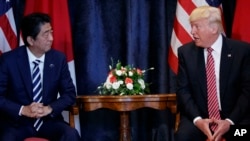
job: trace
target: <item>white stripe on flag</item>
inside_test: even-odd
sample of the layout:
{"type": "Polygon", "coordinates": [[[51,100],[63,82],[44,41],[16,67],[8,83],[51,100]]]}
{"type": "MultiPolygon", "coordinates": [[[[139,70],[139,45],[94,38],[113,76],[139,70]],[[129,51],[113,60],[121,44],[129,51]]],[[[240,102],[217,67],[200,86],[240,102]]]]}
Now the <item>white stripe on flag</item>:
{"type": "Polygon", "coordinates": [[[178,0],[177,2],[176,13],[175,17],[176,19],[174,23],[174,27],[173,29],[170,43],[171,45],[169,53],[168,64],[169,62],[170,67],[175,74],[177,74],[177,68],[178,60],[177,51],[179,47],[187,42],[191,41],[192,37],[191,33],[191,27],[189,23],[189,15],[194,8],[199,6],[210,5],[205,1],[207,0],[178,0]],[[184,35],[179,35],[182,34],[184,35]]]}
{"type": "Polygon", "coordinates": [[[3,52],[1,53],[6,52],[11,50],[11,49],[9,44],[1,28],[0,29],[0,38],[1,36],[0,41],[0,52],[3,52]]]}

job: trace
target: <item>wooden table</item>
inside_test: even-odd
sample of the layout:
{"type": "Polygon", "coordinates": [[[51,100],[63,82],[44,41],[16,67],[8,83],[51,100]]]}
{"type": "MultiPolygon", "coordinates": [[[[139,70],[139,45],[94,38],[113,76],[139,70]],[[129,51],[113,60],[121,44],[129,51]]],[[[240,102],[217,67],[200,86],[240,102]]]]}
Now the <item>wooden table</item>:
{"type": "Polygon", "coordinates": [[[164,110],[168,108],[170,109],[172,113],[176,113],[176,95],[174,94],[152,94],[148,95],[144,95],[122,96],[113,96],[107,95],[109,96],[97,95],[81,96],[77,96],[77,103],[80,107],[80,109],[82,109],[86,111],[93,111],[101,108],[105,108],[120,112],[120,141],[131,141],[129,122],[129,112],[140,108],[144,108],[146,107],[155,109],[160,110],[164,110]]]}

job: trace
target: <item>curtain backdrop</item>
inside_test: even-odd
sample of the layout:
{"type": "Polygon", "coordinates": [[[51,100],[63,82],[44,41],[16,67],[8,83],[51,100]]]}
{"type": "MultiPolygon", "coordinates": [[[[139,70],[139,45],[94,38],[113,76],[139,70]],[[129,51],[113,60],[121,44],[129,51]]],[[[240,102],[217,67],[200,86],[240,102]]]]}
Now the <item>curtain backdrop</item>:
{"type": "MultiPolygon", "coordinates": [[[[73,45],[75,60],[76,80],[78,95],[93,95],[97,94],[96,88],[106,80],[107,74],[109,69],[108,67],[111,63],[111,59],[121,61],[123,65],[130,64],[143,69],[154,67],[155,70],[147,72],[146,81],[152,83],[150,88],[152,93],[170,93],[175,92],[175,77],[167,65],[168,51],[173,25],[177,0],[68,0],[71,21],[73,45]]],[[[130,122],[132,141],[173,141],[173,118],[168,110],[159,111],[147,108],[131,112],[130,122]]],[[[81,134],[84,141],[119,141],[119,113],[111,110],[102,109],[92,112],[80,112],[81,134]]],[[[233,16],[234,0],[224,0],[223,3],[226,7],[223,9],[226,14],[226,32],[228,37],[230,37],[231,31],[231,25],[233,16]]],[[[20,20],[23,14],[23,10],[24,0],[15,0],[14,12],[18,29],[20,20]]]]}
{"type": "MultiPolygon", "coordinates": [[[[82,95],[97,94],[96,89],[99,85],[105,81],[109,70],[108,66],[111,64],[111,58],[121,61],[123,65],[130,64],[143,69],[154,67],[155,70],[147,72],[146,81],[152,83],[151,88],[151,93],[166,93],[170,92],[168,77],[167,54],[167,49],[169,42],[169,34],[172,30],[171,26],[174,13],[176,1],[156,0],[84,0],[74,5],[78,5],[71,12],[75,12],[73,19],[73,28],[74,34],[76,70],[78,93],[82,95]]],[[[150,109],[141,109],[131,113],[130,121],[132,140],[134,141],[171,140],[171,128],[168,128],[172,120],[168,111],[158,111],[150,109]]],[[[82,137],[87,141],[119,141],[119,113],[109,110],[103,109],[92,112],[82,112],[80,121],[81,125],[82,137]]]]}

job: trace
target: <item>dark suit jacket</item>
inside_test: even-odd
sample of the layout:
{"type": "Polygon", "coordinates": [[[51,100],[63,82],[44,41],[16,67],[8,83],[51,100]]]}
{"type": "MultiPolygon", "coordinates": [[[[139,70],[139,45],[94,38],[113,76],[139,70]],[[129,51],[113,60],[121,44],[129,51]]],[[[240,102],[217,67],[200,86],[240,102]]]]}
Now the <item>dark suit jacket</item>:
{"type": "MultiPolygon", "coordinates": [[[[33,100],[32,91],[32,82],[30,68],[26,47],[22,46],[4,54],[0,58],[0,109],[1,117],[5,122],[10,123],[15,125],[24,124],[33,124],[33,119],[18,115],[21,105],[27,105],[31,104],[33,100]]],[[[52,49],[45,54],[45,58],[43,74],[43,99],[42,101],[44,105],[50,105],[54,111],[43,120],[50,119],[59,119],[63,120],[61,113],[64,109],[75,103],[75,99],[76,95],[74,84],[72,82],[68,68],[67,62],[65,56],[61,53],[52,49]],[[60,96],[58,99],[57,97],[59,92],[60,96]]]]}
{"type": "MultiPolygon", "coordinates": [[[[250,49],[249,44],[233,40],[223,37],[223,41],[221,57],[220,66],[220,96],[222,109],[221,114],[221,118],[230,118],[236,125],[240,122],[246,122],[250,123],[249,109],[250,99],[250,49]]],[[[179,66],[178,70],[177,95],[179,109],[182,115],[188,117],[192,122],[195,117],[200,116],[204,118],[208,118],[207,101],[206,74],[205,69],[204,53],[204,49],[195,45],[193,41],[183,46],[178,49],[179,66]]]]}

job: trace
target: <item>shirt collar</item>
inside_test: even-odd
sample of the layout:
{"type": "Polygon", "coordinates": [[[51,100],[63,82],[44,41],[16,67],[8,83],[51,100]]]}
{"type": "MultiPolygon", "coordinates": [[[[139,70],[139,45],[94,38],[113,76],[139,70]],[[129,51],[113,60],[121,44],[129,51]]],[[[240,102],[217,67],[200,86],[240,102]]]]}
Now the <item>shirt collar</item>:
{"type": "Polygon", "coordinates": [[[216,52],[221,52],[222,46],[222,35],[220,34],[217,39],[212,45],[211,48],[216,52]]]}
{"type": "Polygon", "coordinates": [[[26,47],[27,52],[29,61],[31,63],[36,60],[40,60],[43,64],[45,58],[45,54],[44,54],[40,57],[38,58],[32,53],[28,47],[26,47]]]}

